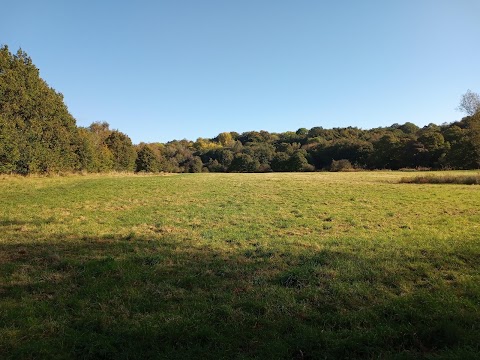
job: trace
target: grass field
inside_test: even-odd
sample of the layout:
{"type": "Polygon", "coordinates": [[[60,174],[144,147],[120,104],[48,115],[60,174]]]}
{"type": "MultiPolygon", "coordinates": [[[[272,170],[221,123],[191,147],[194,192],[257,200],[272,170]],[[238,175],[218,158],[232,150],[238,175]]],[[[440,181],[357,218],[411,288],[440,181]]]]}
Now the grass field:
{"type": "Polygon", "coordinates": [[[480,185],[429,184],[403,184],[398,181],[409,174],[396,172],[362,172],[358,173],[239,174],[190,174],[167,176],[127,175],[98,175],[55,177],[2,177],[0,181],[0,359],[72,358],[95,359],[341,359],[345,358],[442,359],[480,358],[480,185]]]}

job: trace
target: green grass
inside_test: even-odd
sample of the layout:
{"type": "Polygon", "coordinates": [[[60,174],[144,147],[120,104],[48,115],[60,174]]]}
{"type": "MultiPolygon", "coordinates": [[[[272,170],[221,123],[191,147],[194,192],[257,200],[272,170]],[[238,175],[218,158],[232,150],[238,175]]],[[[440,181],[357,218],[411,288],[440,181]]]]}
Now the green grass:
{"type": "MultiPolygon", "coordinates": [[[[243,174],[190,174],[170,176],[98,175],[42,178],[2,177],[0,183],[0,359],[68,358],[97,359],[324,359],[352,358],[435,359],[464,359],[480,357],[480,187],[464,185],[399,184],[402,172],[361,172],[355,173],[243,174]]],[[[450,172],[459,176],[468,172],[450,172]]]]}

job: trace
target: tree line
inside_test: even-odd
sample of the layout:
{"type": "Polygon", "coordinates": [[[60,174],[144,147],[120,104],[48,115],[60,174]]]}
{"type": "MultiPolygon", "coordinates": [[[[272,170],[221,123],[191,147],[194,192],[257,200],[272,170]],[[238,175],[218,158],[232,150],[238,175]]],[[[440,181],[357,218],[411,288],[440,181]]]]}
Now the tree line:
{"type": "Polygon", "coordinates": [[[63,96],[48,85],[40,76],[30,57],[22,49],[13,54],[6,45],[0,48],[0,173],[13,173],[20,174],[85,171],[92,172],[121,171],[152,172],[250,172],[330,170],[423,168],[434,169],[480,169],[480,96],[468,90],[463,96],[459,107],[467,113],[466,117],[453,123],[440,125],[430,124],[421,128],[410,122],[365,130],[354,127],[326,129],[320,127],[306,128],[280,133],[271,133],[266,131],[234,132],[224,132],[211,139],[200,138],[195,141],[177,140],[166,143],[141,143],[135,146],[126,134],[110,128],[108,123],[94,122],[88,127],[79,127],[63,101],[63,96]]]}

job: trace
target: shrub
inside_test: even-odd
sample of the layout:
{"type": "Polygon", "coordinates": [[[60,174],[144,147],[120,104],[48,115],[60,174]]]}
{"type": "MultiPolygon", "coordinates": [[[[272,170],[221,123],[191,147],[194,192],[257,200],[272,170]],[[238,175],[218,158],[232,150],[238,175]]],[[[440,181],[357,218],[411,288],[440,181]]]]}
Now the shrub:
{"type": "Polygon", "coordinates": [[[350,171],[354,170],[354,168],[350,161],[346,159],[343,159],[339,160],[332,160],[332,162],[330,166],[330,171],[334,172],[345,171],[350,171]]]}

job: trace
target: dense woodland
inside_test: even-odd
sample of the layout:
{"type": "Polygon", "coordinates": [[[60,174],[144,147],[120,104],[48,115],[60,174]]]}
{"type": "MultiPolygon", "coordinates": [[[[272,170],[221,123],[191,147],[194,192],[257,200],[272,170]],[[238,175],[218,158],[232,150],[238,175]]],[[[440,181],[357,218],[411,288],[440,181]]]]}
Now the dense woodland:
{"type": "Polygon", "coordinates": [[[468,115],[459,121],[449,124],[437,125],[433,124],[420,128],[411,122],[366,130],[354,127],[326,129],[319,126],[311,129],[300,128],[296,131],[280,133],[250,131],[245,133],[225,132],[212,139],[199,138],[195,141],[177,140],[166,143],[134,144],[126,134],[110,128],[107,123],[95,122],[86,128],[78,126],[63,101],[63,96],[47,85],[27,54],[20,50],[15,54],[11,53],[6,45],[0,49],[0,173],[30,174],[34,173],[130,171],[145,172],[251,172],[328,170],[425,168],[434,169],[480,169],[480,101],[477,94],[469,92],[464,95],[461,107],[468,115]]]}

